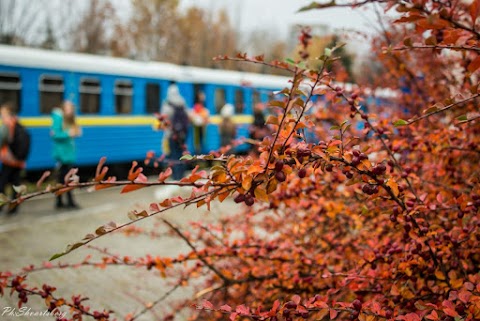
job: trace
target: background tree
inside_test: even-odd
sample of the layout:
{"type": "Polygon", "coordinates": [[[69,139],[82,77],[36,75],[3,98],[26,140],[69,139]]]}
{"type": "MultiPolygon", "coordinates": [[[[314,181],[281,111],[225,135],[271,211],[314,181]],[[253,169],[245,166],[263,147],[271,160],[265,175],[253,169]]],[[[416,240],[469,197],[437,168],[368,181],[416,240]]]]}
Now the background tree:
{"type": "Polygon", "coordinates": [[[115,8],[109,0],[91,0],[81,3],[86,6],[79,20],[72,25],[71,28],[70,40],[71,42],[70,47],[72,51],[95,54],[106,54],[110,52],[111,46],[111,37],[116,17],[115,8]]]}
{"type": "Polygon", "coordinates": [[[45,1],[41,0],[33,2],[25,0],[4,0],[0,2],[0,44],[17,45],[37,45],[41,42],[42,36],[42,26],[45,25],[45,16],[39,15],[37,14],[47,5],[45,1]]]}
{"type": "Polygon", "coordinates": [[[177,57],[178,52],[177,47],[181,39],[174,37],[179,35],[178,28],[179,28],[178,19],[178,0],[132,0],[132,13],[130,21],[128,23],[134,46],[134,57],[141,59],[164,61],[174,61],[177,57]]]}
{"type": "MultiPolygon", "coordinates": [[[[314,69],[321,68],[322,63],[318,58],[324,54],[326,48],[332,48],[343,43],[338,35],[334,34],[329,34],[327,35],[312,35],[311,39],[309,39],[309,44],[307,48],[303,49],[303,45],[299,44],[294,50],[292,54],[293,58],[298,60],[302,60],[308,57],[307,61],[310,68],[314,69]]],[[[353,72],[352,69],[354,61],[353,55],[344,47],[339,47],[336,52],[340,62],[328,68],[330,72],[334,67],[333,71],[335,74],[338,81],[352,81],[353,72]]]]}

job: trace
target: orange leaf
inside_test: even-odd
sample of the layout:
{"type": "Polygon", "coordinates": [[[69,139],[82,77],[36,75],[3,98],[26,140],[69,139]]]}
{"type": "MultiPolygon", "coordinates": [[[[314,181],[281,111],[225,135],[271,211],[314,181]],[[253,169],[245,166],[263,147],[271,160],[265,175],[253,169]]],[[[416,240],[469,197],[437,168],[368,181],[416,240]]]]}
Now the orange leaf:
{"type": "Polygon", "coordinates": [[[477,19],[479,14],[479,10],[480,8],[478,1],[472,1],[472,2],[469,9],[470,16],[472,20],[472,25],[475,25],[477,19]]]}
{"type": "Polygon", "coordinates": [[[55,195],[58,196],[59,196],[74,189],[74,187],[67,187],[63,188],[55,192],[55,195]]]}
{"type": "Polygon", "coordinates": [[[128,180],[133,181],[134,181],[143,170],[143,169],[144,168],[140,167],[135,170],[135,167],[139,164],[135,161],[133,161],[132,164],[130,171],[129,169],[128,180]]]}
{"type": "Polygon", "coordinates": [[[404,320],[407,321],[421,321],[421,318],[415,313],[409,313],[406,315],[405,316],[404,320]]]}
{"type": "Polygon", "coordinates": [[[447,315],[455,318],[459,316],[459,314],[455,311],[455,307],[451,301],[445,300],[442,303],[443,308],[443,312],[447,315]]]}
{"type": "Polygon", "coordinates": [[[99,190],[109,188],[115,186],[114,184],[104,184],[100,185],[96,185],[95,187],[95,190],[99,190]]]}
{"type": "Polygon", "coordinates": [[[480,56],[477,56],[468,66],[467,68],[469,72],[473,73],[474,72],[479,68],[480,68],[480,56]]]}
{"type": "Polygon", "coordinates": [[[97,165],[95,179],[95,181],[101,181],[107,172],[102,168],[106,161],[106,157],[102,157],[97,165]]]}
{"type": "Polygon", "coordinates": [[[168,167],[165,171],[159,174],[158,182],[159,180],[159,182],[163,182],[167,179],[172,175],[172,168],[170,167],[168,167]]]}
{"type": "Polygon", "coordinates": [[[267,124],[278,125],[279,125],[279,121],[277,116],[271,115],[269,115],[265,123],[267,124]]]}
{"type": "Polygon", "coordinates": [[[336,318],[338,314],[338,313],[339,312],[334,309],[330,309],[330,319],[332,320],[336,318]]]}
{"type": "Polygon", "coordinates": [[[242,182],[242,186],[245,191],[249,191],[251,187],[252,181],[252,176],[250,175],[246,175],[243,180],[242,182]]]}
{"type": "Polygon", "coordinates": [[[125,186],[124,187],[121,192],[122,193],[126,193],[134,191],[139,189],[147,187],[145,185],[131,184],[125,186]]]}
{"type": "Polygon", "coordinates": [[[261,187],[257,187],[254,192],[255,196],[255,198],[262,201],[269,202],[269,198],[265,189],[261,187]]]}
{"type": "Polygon", "coordinates": [[[390,179],[386,184],[392,191],[395,196],[397,196],[399,195],[399,191],[398,184],[394,181],[392,180],[394,179],[390,179]]]}
{"type": "Polygon", "coordinates": [[[213,310],[214,308],[213,304],[210,302],[206,300],[205,299],[202,305],[203,308],[213,310]]]}
{"type": "Polygon", "coordinates": [[[324,309],[320,310],[315,316],[316,321],[317,320],[322,320],[328,313],[329,315],[329,309],[324,309]]]}
{"type": "Polygon", "coordinates": [[[472,294],[471,293],[471,292],[465,290],[461,290],[458,294],[458,297],[463,303],[467,304],[469,301],[472,294]]]}
{"type": "Polygon", "coordinates": [[[232,311],[232,308],[228,305],[224,304],[226,305],[222,305],[220,308],[221,311],[230,312],[232,311]]]}
{"type": "Polygon", "coordinates": [[[222,192],[224,193],[219,194],[218,198],[220,202],[223,202],[230,194],[230,192],[228,191],[226,192],[222,192]]]}
{"type": "Polygon", "coordinates": [[[426,318],[430,320],[436,321],[440,319],[439,318],[438,314],[434,309],[429,316],[428,314],[426,317],[426,318]]]}

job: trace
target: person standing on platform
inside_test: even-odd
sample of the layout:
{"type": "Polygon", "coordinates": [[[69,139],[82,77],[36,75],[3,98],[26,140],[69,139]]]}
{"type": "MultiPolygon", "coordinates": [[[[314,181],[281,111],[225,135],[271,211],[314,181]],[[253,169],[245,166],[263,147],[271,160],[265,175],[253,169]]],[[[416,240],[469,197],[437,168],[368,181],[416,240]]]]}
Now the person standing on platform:
{"type": "Polygon", "coordinates": [[[221,124],[220,122],[219,129],[221,141],[220,143],[222,147],[226,146],[231,144],[236,137],[236,126],[232,119],[235,109],[233,105],[229,104],[225,104],[222,108],[220,113],[222,117],[221,124]]]}
{"type": "Polygon", "coordinates": [[[169,125],[164,132],[164,139],[167,144],[168,141],[168,157],[174,164],[172,168],[173,173],[172,176],[174,180],[181,180],[186,169],[186,165],[181,161],[179,161],[186,149],[185,145],[190,124],[190,118],[184,98],[180,94],[179,87],[175,84],[171,84],[167,91],[167,96],[162,108],[162,112],[167,118],[169,125]]]}
{"type": "MultiPolygon", "coordinates": [[[[11,104],[5,104],[0,107],[0,112],[2,121],[2,125],[0,128],[0,143],[1,141],[0,159],[2,163],[2,167],[0,175],[0,193],[5,193],[6,185],[10,183],[14,186],[20,186],[21,182],[20,172],[25,168],[26,160],[28,156],[30,147],[30,136],[28,132],[18,121],[15,110],[11,104]]],[[[18,206],[9,207],[8,214],[14,214],[18,210],[18,206]]],[[[12,194],[13,198],[15,198],[15,190],[12,194]]]]}
{"type": "MultiPolygon", "coordinates": [[[[71,101],[65,101],[60,108],[54,108],[51,115],[52,121],[51,135],[53,142],[53,157],[57,162],[59,167],[58,176],[58,183],[62,184],[66,184],[65,177],[72,168],[76,161],[76,155],[75,138],[81,136],[81,128],[76,124],[75,107],[71,101]]],[[[78,204],[74,201],[72,191],[65,192],[67,199],[67,204],[63,203],[62,195],[57,196],[55,206],[57,209],[64,208],[70,208],[75,209],[79,208],[78,204]]]]}
{"type": "Polygon", "coordinates": [[[208,109],[204,106],[205,100],[205,94],[201,91],[196,94],[195,103],[193,107],[192,115],[192,119],[194,135],[194,141],[195,153],[198,155],[204,153],[204,139],[206,131],[206,127],[208,123],[209,119],[209,113],[208,109]]]}

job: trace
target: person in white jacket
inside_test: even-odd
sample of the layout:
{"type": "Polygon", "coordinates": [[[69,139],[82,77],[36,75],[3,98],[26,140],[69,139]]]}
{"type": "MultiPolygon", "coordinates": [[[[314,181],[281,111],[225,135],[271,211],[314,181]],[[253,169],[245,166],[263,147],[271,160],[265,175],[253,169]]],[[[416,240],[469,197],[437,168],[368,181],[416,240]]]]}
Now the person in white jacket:
{"type": "Polygon", "coordinates": [[[186,140],[190,123],[190,114],[184,99],[181,95],[178,86],[175,84],[171,84],[168,89],[166,99],[162,106],[162,112],[166,117],[170,124],[164,131],[164,154],[165,152],[174,165],[172,167],[174,180],[179,180],[183,177],[186,167],[184,163],[179,160],[182,156],[185,149],[186,140]],[[169,148],[165,148],[167,143],[169,148]]]}

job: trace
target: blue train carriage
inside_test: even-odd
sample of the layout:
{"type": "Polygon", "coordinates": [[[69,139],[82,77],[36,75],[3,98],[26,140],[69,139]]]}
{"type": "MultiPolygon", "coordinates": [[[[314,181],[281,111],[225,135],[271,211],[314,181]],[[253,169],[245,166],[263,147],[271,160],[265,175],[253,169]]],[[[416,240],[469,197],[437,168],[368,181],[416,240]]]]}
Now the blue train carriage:
{"type": "MultiPolygon", "coordinates": [[[[189,67],[184,67],[166,63],[133,61],[125,59],[6,46],[0,45],[0,103],[10,101],[16,106],[21,122],[28,127],[32,135],[32,149],[26,168],[30,170],[51,168],[55,165],[51,155],[52,143],[50,137],[50,111],[66,99],[71,100],[77,107],[78,123],[83,127],[83,135],[77,141],[78,154],[77,165],[95,165],[101,156],[107,156],[110,163],[128,162],[135,159],[143,159],[148,150],[161,151],[162,132],[151,130],[155,120],[152,114],[158,112],[166,94],[169,84],[173,81],[178,83],[181,93],[186,99],[189,107],[193,107],[194,94],[201,89],[206,95],[206,103],[211,115],[211,122],[208,126],[206,138],[206,151],[218,149],[219,145],[218,125],[220,121],[219,111],[226,102],[236,105],[234,121],[238,126],[238,136],[248,137],[248,127],[252,120],[252,106],[257,102],[265,102],[268,98],[268,93],[287,85],[287,79],[283,77],[189,67]]],[[[192,138],[190,134],[188,149],[192,150],[192,138]]]]}
{"type": "Polygon", "coordinates": [[[55,165],[51,155],[52,146],[50,131],[51,122],[50,115],[52,108],[59,106],[63,100],[69,99],[77,106],[78,122],[83,127],[83,135],[77,140],[78,154],[77,165],[94,165],[101,156],[107,156],[110,162],[121,162],[144,158],[146,150],[158,150],[162,133],[152,131],[153,118],[151,114],[158,111],[159,106],[168,85],[179,73],[179,66],[157,63],[155,64],[87,55],[55,52],[35,49],[0,46],[0,102],[11,101],[16,105],[21,122],[28,127],[32,135],[32,149],[27,164],[27,169],[40,169],[51,168],[55,165]]]}

